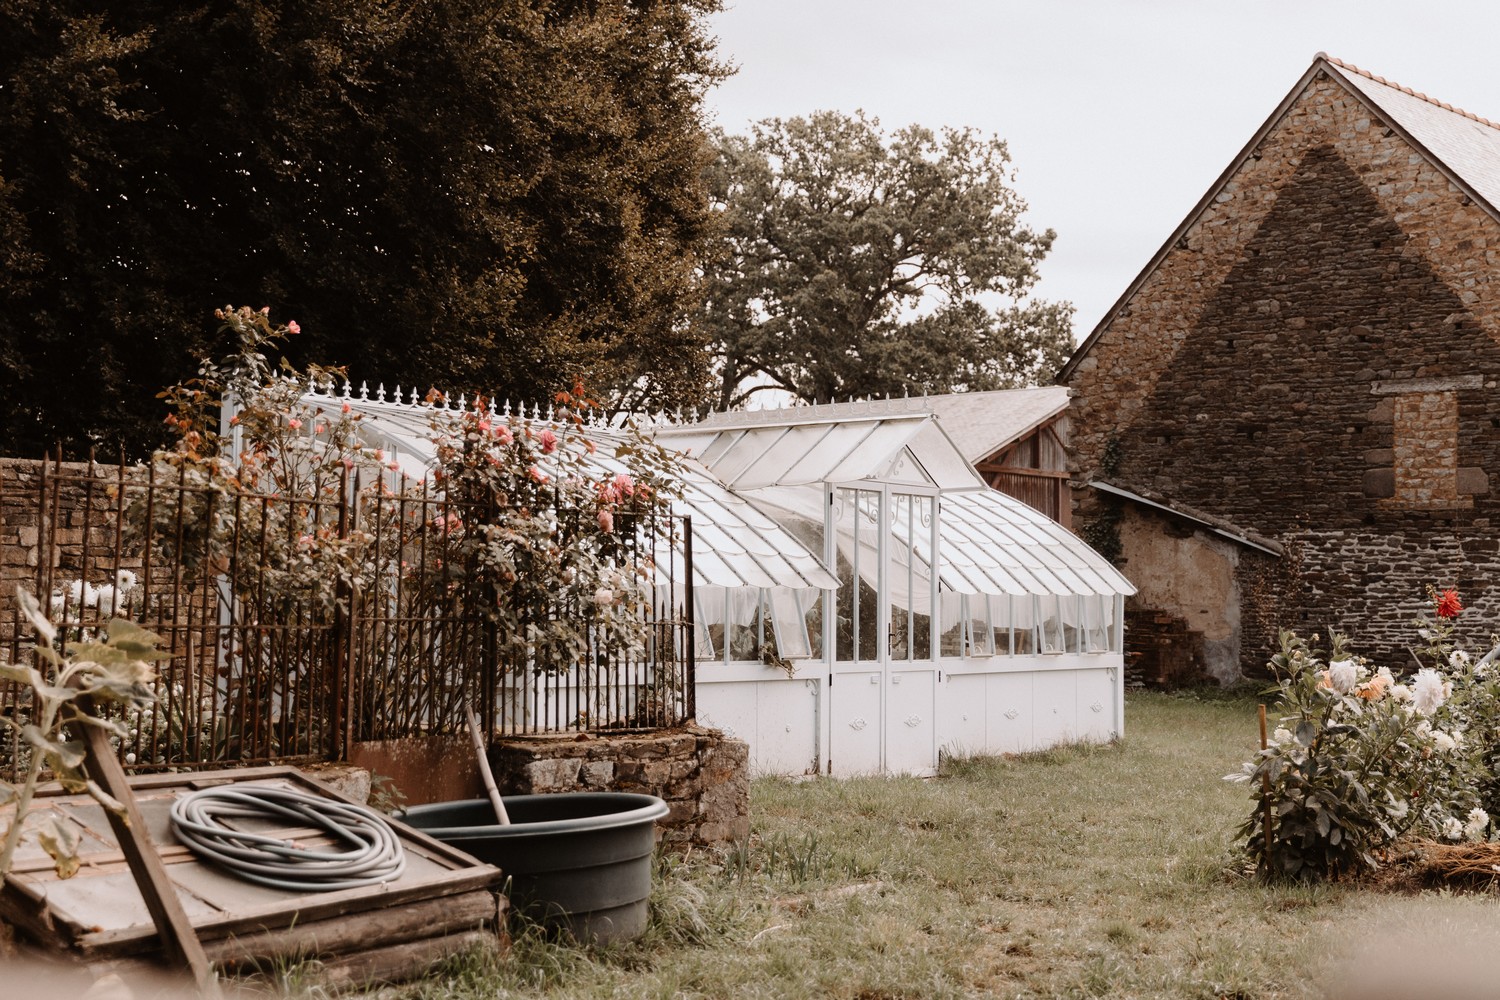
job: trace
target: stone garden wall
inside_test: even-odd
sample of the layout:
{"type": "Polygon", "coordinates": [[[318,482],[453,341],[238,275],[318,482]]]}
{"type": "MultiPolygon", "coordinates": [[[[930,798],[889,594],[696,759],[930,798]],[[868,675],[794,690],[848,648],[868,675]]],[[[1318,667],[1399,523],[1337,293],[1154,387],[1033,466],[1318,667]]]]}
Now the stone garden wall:
{"type": "Polygon", "coordinates": [[[690,727],[662,732],[625,735],[567,735],[509,739],[491,748],[490,758],[498,786],[505,795],[604,790],[653,794],[665,799],[671,813],[657,825],[664,842],[680,846],[722,844],[747,838],[749,833],[748,745],[709,728],[690,727]]]}
{"type": "MultiPolygon", "coordinates": [[[[17,584],[35,591],[40,558],[41,525],[39,492],[44,462],[0,457],[0,608],[12,609],[17,584]]],[[[108,550],[114,545],[114,501],[103,479],[118,479],[117,466],[95,466],[96,487],[87,491],[80,482],[64,485],[57,508],[56,546],[51,559],[61,581],[76,578],[85,546],[85,520],[94,526],[87,544],[95,555],[108,550]],[[85,502],[93,508],[85,518],[85,502]]],[[[86,463],[62,463],[61,472],[70,477],[83,478],[90,468],[86,463]]],[[[132,570],[139,568],[139,560],[121,565],[132,570]]],[[[58,467],[47,462],[48,476],[58,467]]],[[[138,470],[143,482],[145,469],[138,470]]]]}

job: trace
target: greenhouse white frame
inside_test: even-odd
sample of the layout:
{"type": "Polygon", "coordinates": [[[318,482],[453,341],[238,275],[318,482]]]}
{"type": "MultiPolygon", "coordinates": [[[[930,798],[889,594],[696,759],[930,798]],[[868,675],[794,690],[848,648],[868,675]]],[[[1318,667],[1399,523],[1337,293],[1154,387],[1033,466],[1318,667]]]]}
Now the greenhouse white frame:
{"type": "MultiPolygon", "coordinates": [[[[1074,741],[1106,741],[1123,735],[1123,599],[1135,589],[1117,570],[1064,527],[1019,501],[989,488],[957,448],[926,401],[916,398],[715,414],[698,422],[661,422],[656,439],[690,458],[678,513],[692,515],[698,721],[749,743],[753,773],[808,774],[935,773],[941,755],[1022,752],[1074,741]]],[[[402,470],[420,478],[432,463],[432,404],[343,388],[342,394],[313,387],[303,398],[314,406],[346,402],[363,415],[362,434],[386,449],[402,470]]],[[[608,426],[588,429],[604,442],[613,436],[608,426]]]]}

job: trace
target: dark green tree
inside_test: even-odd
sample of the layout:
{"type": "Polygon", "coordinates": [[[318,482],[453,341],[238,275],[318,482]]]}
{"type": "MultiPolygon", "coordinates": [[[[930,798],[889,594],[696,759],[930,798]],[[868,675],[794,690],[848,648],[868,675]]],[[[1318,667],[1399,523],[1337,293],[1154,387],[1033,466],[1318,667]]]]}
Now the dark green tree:
{"type": "Polygon", "coordinates": [[[1026,204],[1013,192],[1006,145],[965,128],[935,133],[914,125],[885,136],[876,119],[820,111],[807,118],[763,120],[748,137],[715,135],[718,155],[708,171],[710,191],[725,219],[722,251],[707,267],[702,322],[720,357],[718,406],[732,408],[763,389],[783,390],[810,402],[853,396],[993,389],[1027,384],[1051,376],[1070,353],[1072,305],[1029,298],[1055,233],[1033,231],[1019,221],[1026,204]]]}
{"type": "Polygon", "coordinates": [[[347,364],[355,378],[539,400],[580,378],[597,394],[657,405],[693,398],[708,382],[707,356],[690,321],[702,251],[713,221],[703,189],[702,93],[724,74],[704,22],[721,0],[207,0],[199,5],[156,0],[107,5],[80,0],[0,0],[0,386],[10,418],[0,423],[0,454],[33,454],[59,440],[74,454],[93,442],[138,453],[160,440],[158,388],[192,374],[197,356],[222,353],[209,343],[212,309],[230,301],[271,304],[278,319],[299,321],[295,363],[347,364]]]}

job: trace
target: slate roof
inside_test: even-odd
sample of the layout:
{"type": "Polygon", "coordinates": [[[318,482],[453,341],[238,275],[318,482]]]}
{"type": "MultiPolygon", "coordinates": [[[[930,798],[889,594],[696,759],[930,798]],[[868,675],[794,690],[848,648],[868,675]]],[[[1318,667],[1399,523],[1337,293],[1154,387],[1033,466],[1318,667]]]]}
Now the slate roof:
{"type": "Polygon", "coordinates": [[[1035,430],[1067,409],[1069,392],[1065,386],[1045,386],[1029,388],[936,395],[926,397],[925,402],[950,438],[956,443],[969,462],[977,463],[1035,430]]]}
{"type": "Polygon", "coordinates": [[[1389,123],[1400,128],[1409,140],[1422,149],[1440,166],[1446,166],[1456,180],[1471,188],[1493,209],[1500,204],[1500,125],[1331,57],[1321,55],[1334,75],[1356,90],[1369,103],[1384,112],[1389,123]]]}
{"type": "Polygon", "coordinates": [[[1056,382],[1064,384],[1120,310],[1203,213],[1263,139],[1322,71],[1345,87],[1494,217],[1500,222],[1500,125],[1319,52],[1306,72],[1218,178],[1075,351],[1057,375],[1056,382]]]}

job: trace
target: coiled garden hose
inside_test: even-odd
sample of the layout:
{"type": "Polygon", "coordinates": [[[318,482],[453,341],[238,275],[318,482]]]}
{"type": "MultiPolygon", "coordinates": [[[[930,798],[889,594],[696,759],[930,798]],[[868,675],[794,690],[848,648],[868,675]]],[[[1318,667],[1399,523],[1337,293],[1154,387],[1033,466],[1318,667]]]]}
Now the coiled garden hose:
{"type": "Polygon", "coordinates": [[[175,799],[170,811],[171,826],[178,839],[196,854],[246,880],[277,889],[304,892],[330,891],[375,885],[396,879],[405,869],[405,854],[400,840],[386,819],[372,809],[281,787],[243,784],[207,788],[175,799]],[[228,818],[291,821],[297,825],[316,828],[351,846],[352,850],[311,849],[285,839],[229,828],[219,821],[228,818]]]}

